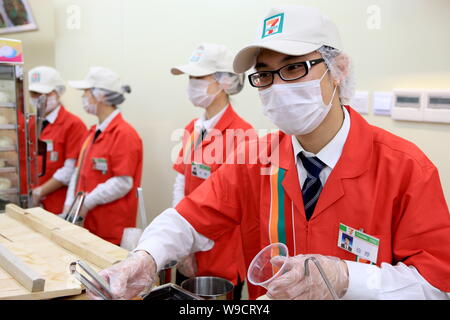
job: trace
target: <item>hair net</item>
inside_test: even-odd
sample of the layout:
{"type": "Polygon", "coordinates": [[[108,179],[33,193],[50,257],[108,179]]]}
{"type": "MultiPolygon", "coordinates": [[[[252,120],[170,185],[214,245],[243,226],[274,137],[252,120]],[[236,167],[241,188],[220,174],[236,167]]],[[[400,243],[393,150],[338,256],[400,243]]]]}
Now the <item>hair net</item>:
{"type": "Polygon", "coordinates": [[[60,97],[65,93],[66,87],[63,85],[59,85],[61,86],[56,86],[55,90],[59,97],[60,97]]]}
{"type": "Polygon", "coordinates": [[[340,95],[341,103],[346,104],[350,102],[354,95],[355,89],[355,81],[352,62],[348,55],[334,48],[327,46],[323,46],[317,50],[321,53],[321,54],[326,64],[332,75],[335,79],[340,81],[339,90],[340,88],[340,95]]]}
{"type": "Polygon", "coordinates": [[[215,72],[214,76],[216,80],[220,85],[221,88],[229,95],[233,95],[237,94],[243,89],[244,83],[244,78],[245,74],[237,74],[226,72],[215,72]]]}
{"type": "Polygon", "coordinates": [[[92,89],[92,93],[96,99],[96,100],[104,103],[108,105],[115,106],[122,104],[125,100],[124,92],[125,93],[131,93],[131,89],[130,86],[123,86],[122,88],[122,92],[117,92],[109,90],[98,88],[94,88],[92,89]]]}

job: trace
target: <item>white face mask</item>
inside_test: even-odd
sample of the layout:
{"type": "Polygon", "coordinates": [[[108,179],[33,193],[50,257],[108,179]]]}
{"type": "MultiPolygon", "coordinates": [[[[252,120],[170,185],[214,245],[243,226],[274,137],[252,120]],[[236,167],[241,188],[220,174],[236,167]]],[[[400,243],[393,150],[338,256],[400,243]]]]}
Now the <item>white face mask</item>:
{"type": "Polygon", "coordinates": [[[59,106],[59,99],[55,96],[47,96],[46,107],[46,114],[48,114],[52,112],[54,110],[59,106]]]}
{"type": "Polygon", "coordinates": [[[320,84],[328,69],[320,79],[306,82],[281,84],[275,84],[268,88],[259,92],[263,107],[263,113],[282,131],[289,135],[304,135],[312,132],[322,123],[329,111],[336,92],[337,86],[335,88],[330,102],[327,106],[323,102],[320,84]]]}
{"type": "Polygon", "coordinates": [[[207,109],[212,103],[221,90],[220,90],[215,94],[212,95],[207,93],[208,88],[210,84],[210,82],[206,80],[200,79],[189,79],[189,83],[187,91],[189,99],[195,106],[207,109]]]}
{"type": "Polygon", "coordinates": [[[93,104],[89,102],[89,100],[87,96],[86,96],[82,98],[83,106],[84,109],[88,114],[97,115],[97,104],[93,104]]]}

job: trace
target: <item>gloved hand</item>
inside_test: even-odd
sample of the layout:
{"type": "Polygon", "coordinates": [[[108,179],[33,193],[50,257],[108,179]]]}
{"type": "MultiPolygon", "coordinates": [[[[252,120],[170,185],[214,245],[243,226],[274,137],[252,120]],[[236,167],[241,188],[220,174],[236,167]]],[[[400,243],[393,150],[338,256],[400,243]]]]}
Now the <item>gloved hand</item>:
{"type": "Polygon", "coordinates": [[[32,190],[32,206],[35,207],[39,206],[42,197],[41,192],[42,194],[42,187],[38,187],[32,190]]]}
{"type": "Polygon", "coordinates": [[[71,206],[67,205],[65,205],[63,209],[63,213],[62,211],[63,214],[68,214],[69,211],[71,206]]]}
{"type": "Polygon", "coordinates": [[[177,264],[177,269],[180,273],[186,277],[190,278],[195,276],[197,272],[197,264],[196,260],[195,253],[193,253],[181,259],[177,264]]]}
{"type": "Polygon", "coordinates": [[[80,211],[79,216],[80,217],[84,219],[85,219],[87,215],[90,210],[89,208],[84,205],[83,205],[80,211]]]}
{"type": "MultiPolygon", "coordinates": [[[[152,256],[143,251],[132,252],[125,260],[99,272],[99,275],[103,277],[109,285],[114,299],[127,300],[131,299],[137,296],[141,293],[150,290],[156,281],[157,277],[156,268],[156,264],[152,256]]],[[[95,300],[102,299],[94,293],[88,290],[87,293],[90,298],[95,300]]]]}
{"type": "Polygon", "coordinates": [[[274,280],[268,285],[268,291],[267,296],[272,299],[287,300],[325,300],[333,298],[320,273],[313,261],[308,262],[310,275],[305,277],[305,260],[313,256],[316,258],[327,276],[339,298],[344,295],[348,287],[348,270],[345,262],[335,257],[316,255],[299,255],[294,257],[276,257],[272,259],[271,263],[277,266],[281,267],[285,259],[288,259],[286,267],[287,272],[274,280]]]}
{"type": "Polygon", "coordinates": [[[64,212],[59,214],[56,216],[60,217],[60,218],[65,220],[67,216],[68,213],[66,213],[64,212]]]}

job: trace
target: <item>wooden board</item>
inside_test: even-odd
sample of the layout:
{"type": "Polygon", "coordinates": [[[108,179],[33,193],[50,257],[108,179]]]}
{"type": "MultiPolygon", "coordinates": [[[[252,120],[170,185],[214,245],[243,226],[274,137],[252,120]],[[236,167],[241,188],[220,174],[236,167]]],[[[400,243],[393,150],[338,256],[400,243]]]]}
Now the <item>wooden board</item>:
{"type": "Polygon", "coordinates": [[[0,267],[7,271],[11,275],[24,287],[31,292],[44,291],[45,280],[42,275],[37,272],[24,263],[15,255],[9,250],[5,247],[0,244],[0,267]]]}
{"type": "Polygon", "coordinates": [[[47,299],[81,294],[83,289],[80,283],[70,275],[69,264],[76,260],[83,260],[89,263],[94,270],[98,271],[126,258],[128,251],[110,243],[92,234],[87,230],[69,223],[52,214],[40,208],[36,208],[24,210],[14,205],[7,205],[7,214],[0,214],[0,244],[17,256],[28,266],[42,275],[46,280],[44,292],[31,292],[26,289],[9,274],[4,270],[0,268],[0,299],[47,299]],[[66,241],[70,242],[71,246],[64,243],[66,241]],[[99,254],[96,258],[94,253],[99,254]]]}

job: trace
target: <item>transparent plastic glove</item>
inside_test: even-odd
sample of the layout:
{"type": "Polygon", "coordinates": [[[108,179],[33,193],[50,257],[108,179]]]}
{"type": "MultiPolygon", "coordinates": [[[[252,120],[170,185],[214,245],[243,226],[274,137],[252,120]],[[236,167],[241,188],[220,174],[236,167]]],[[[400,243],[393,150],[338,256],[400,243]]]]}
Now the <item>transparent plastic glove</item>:
{"type": "Polygon", "coordinates": [[[286,258],[284,257],[276,257],[272,259],[271,263],[277,266],[282,265],[283,261],[288,258],[287,272],[274,280],[269,284],[267,296],[271,299],[288,300],[327,300],[333,298],[320,273],[313,261],[308,262],[310,272],[309,276],[305,276],[305,260],[313,256],[318,260],[339,298],[344,295],[348,287],[348,270],[345,262],[335,257],[316,255],[298,255],[298,256],[286,258]]]}
{"type": "Polygon", "coordinates": [[[33,188],[32,195],[32,203],[33,207],[36,207],[40,205],[40,202],[42,197],[41,195],[42,191],[42,187],[38,187],[34,189],[33,188]]]}
{"type": "Polygon", "coordinates": [[[80,211],[79,216],[80,217],[84,219],[85,219],[89,211],[89,209],[84,205],[83,205],[80,211]]]}
{"type": "Polygon", "coordinates": [[[181,259],[177,264],[177,269],[180,273],[186,277],[190,278],[195,276],[197,272],[197,264],[195,254],[191,254],[181,259]]]}
{"type": "MultiPolygon", "coordinates": [[[[150,290],[156,281],[157,276],[156,271],[156,264],[152,256],[143,251],[139,251],[132,253],[124,260],[98,273],[103,277],[109,285],[114,299],[121,300],[129,300],[138,296],[139,294],[146,293],[150,290]]],[[[101,298],[91,291],[87,290],[88,296],[92,299],[99,300],[101,298]]]]}
{"type": "Polygon", "coordinates": [[[67,215],[69,211],[71,206],[65,205],[63,209],[63,212],[62,213],[67,215]]]}
{"type": "Polygon", "coordinates": [[[60,218],[65,220],[67,216],[68,213],[66,213],[64,212],[59,214],[56,216],[60,217],[60,218]]]}

